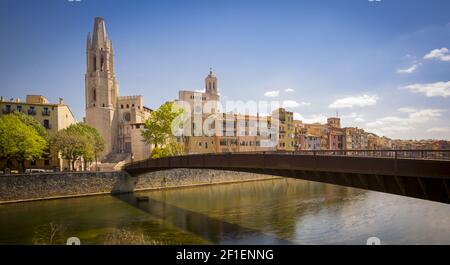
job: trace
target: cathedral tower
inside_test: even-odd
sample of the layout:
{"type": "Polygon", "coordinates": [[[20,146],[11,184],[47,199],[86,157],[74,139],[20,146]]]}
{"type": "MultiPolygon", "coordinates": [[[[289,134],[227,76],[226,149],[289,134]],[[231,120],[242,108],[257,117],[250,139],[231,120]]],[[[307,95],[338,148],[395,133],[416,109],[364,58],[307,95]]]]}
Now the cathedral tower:
{"type": "Polygon", "coordinates": [[[209,74],[205,79],[205,92],[208,94],[214,95],[218,95],[218,82],[217,78],[213,73],[211,68],[209,74]]]}
{"type": "Polygon", "coordinates": [[[86,50],[87,58],[85,81],[86,123],[91,126],[96,128],[105,140],[105,149],[102,155],[103,156],[116,152],[117,140],[117,126],[116,109],[118,94],[119,94],[117,81],[115,77],[114,66],[114,56],[112,43],[107,34],[104,19],[96,16],[94,24],[94,28],[92,36],[88,33],[86,50]]]}
{"type": "Polygon", "coordinates": [[[219,100],[220,98],[218,90],[218,79],[213,73],[211,68],[209,73],[205,79],[205,91],[204,95],[206,99],[206,106],[204,105],[203,111],[206,113],[215,113],[220,110],[219,109],[219,100]]]}

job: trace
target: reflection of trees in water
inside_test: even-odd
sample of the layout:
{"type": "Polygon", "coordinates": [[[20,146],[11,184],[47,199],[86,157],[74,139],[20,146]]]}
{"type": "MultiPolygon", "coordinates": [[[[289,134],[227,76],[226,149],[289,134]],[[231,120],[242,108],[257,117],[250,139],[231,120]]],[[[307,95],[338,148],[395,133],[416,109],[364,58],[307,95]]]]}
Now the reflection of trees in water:
{"type": "Polygon", "coordinates": [[[116,228],[110,232],[105,234],[103,238],[103,244],[106,245],[174,245],[179,243],[168,241],[163,241],[155,240],[148,236],[142,231],[138,230],[132,230],[124,228],[116,228]]]}
{"type": "Polygon", "coordinates": [[[38,245],[62,245],[66,244],[67,239],[65,235],[66,229],[66,227],[60,224],[56,224],[52,222],[50,222],[50,223],[39,226],[34,229],[34,235],[32,239],[33,244],[38,245]]]}
{"type": "MultiPolygon", "coordinates": [[[[281,179],[213,186],[198,188],[191,188],[160,191],[156,193],[146,193],[151,197],[161,202],[177,206],[197,212],[202,212],[210,217],[248,228],[271,233],[277,237],[289,240],[295,238],[298,220],[305,216],[315,215],[324,210],[340,211],[359,196],[364,196],[365,192],[359,190],[314,182],[291,179],[281,179]]],[[[186,219],[174,220],[179,226],[186,227],[186,219]]],[[[206,220],[194,220],[201,226],[206,227],[207,223],[202,222],[206,220]]],[[[219,229],[217,237],[224,232],[219,229]]],[[[168,212],[161,215],[169,214],[168,212]]]]}
{"type": "Polygon", "coordinates": [[[246,244],[257,242],[264,244],[290,244],[291,242],[267,235],[257,230],[240,226],[241,225],[231,223],[219,218],[214,218],[204,214],[173,205],[167,202],[162,202],[158,200],[149,199],[148,201],[141,202],[137,201],[134,194],[116,194],[116,198],[150,214],[151,216],[163,219],[165,223],[182,230],[193,234],[202,238],[208,242],[223,244],[229,243],[246,244]]]}
{"type": "MultiPolygon", "coordinates": [[[[181,243],[169,241],[154,240],[150,237],[140,230],[135,230],[124,228],[113,228],[112,230],[101,236],[101,242],[105,245],[176,245],[181,243]]],[[[65,245],[67,242],[67,228],[63,225],[50,222],[50,223],[39,226],[34,229],[34,234],[32,241],[34,245],[65,245]]]]}

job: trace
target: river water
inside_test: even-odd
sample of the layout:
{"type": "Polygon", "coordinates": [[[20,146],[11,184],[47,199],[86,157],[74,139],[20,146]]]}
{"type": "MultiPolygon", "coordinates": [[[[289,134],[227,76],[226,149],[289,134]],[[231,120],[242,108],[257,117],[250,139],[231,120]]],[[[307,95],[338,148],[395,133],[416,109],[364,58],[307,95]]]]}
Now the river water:
{"type": "Polygon", "coordinates": [[[299,180],[287,179],[276,179],[263,181],[141,192],[137,194],[95,196],[4,205],[0,205],[0,244],[63,244],[68,237],[78,237],[83,244],[365,244],[368,237],[377,237],[385,244],[450,244],[450,205],[392,195],[299,180]],[[149,196],[149,201],[137,201],[135,196],[149,196]]]}

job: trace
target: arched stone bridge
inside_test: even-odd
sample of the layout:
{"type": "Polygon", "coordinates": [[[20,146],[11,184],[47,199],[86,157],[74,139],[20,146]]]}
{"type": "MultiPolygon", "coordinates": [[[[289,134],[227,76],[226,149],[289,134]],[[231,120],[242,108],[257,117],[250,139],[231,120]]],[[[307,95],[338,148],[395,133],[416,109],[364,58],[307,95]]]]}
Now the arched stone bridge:
{"type": "Polygon", "coordinates": [[[405,151],[401,150],[368,150],[332,151],[306,151],[291,153],[277,153],[273,152],[255,153],[230,153],[190,155],[143,160],[125,165],[124,170],[132,175],[137,175],[150,172],[180,168],[228,170],[235,171],[257,173],[306,180],[401,195],[445,203],[450,203],[450,151],[428,150],[405,151]]]}

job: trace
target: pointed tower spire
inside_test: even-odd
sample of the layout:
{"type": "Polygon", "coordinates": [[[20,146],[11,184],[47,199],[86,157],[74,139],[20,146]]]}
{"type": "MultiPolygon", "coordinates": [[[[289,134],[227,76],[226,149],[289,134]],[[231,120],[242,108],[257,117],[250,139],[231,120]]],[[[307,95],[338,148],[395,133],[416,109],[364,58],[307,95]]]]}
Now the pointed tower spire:
{"type": "Polygon", "coordinates": [[[114,68],[114,56],[111,48],[112,43],[107,34],[104,18],[96,17],[94,21],[93,33],[87,36],[87,67],[85,77],[86,124],[96,128],[105,141],[105,147],[102,156],[118,150],[117,144],[118,138],[116,115],[117,115],[116,109],[119,93],[118,83],[115,77],[114,68]]]}
{"type": "Polygon", "coordinates": [[[91,37],[90,32],[88,32],[87,37],[87,44],[86,49],[87,51],[91,49],[91,37]]]}
{"type": "Polygon", "coordinates": [[[102,49],[100,48],[106,49],[108,44],[108,38],[105,24],[104,19],[100,17],[96,17],[95,20],[94,24],[92,47],[98,49],[102,49]]]}

